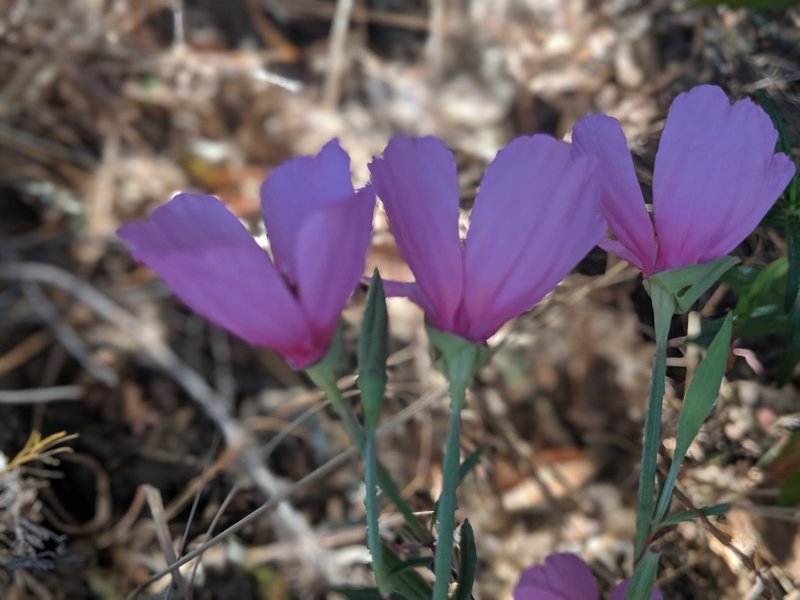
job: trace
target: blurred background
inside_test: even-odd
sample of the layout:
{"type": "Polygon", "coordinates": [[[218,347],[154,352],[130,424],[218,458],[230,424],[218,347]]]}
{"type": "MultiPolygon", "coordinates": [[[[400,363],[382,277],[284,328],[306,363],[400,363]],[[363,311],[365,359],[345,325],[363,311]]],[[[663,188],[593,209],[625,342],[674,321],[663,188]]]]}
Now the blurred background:
{"type": "MultiPolygon", "coordinates": [[[[744,7],[661,0],[141,0],[0,0],[0,451],[0,586],[3,599],[123,598],[180,555],[259,507],[266,496],[289,489],[291,500],[230,536],[175,576],[148,585],[141,598],[172,597],[260,599],[337,598],[335,586],[369,584],[360,465],[335,415],[309,383],[269,350],[252,348],[187,311],[151,272],[135,264],[114,233],[123,222],[142,218],[180,189],[216,194],[261,236],[258,185],[271,169],[293,155],[315,153],[333,136],[350,152],[356,184],[367,181],[367,163],[396,133],[439,135],[456,152],[465,212],[485,166],[499,148],[517,135],[543,131],[562,138],[582,114],[602,111],[622,121],[646,192],[665,109],[677,94],[705,81],[720,84],[735,98],[753,94],[783,120],[788,141],[800,132],[800,10],[789,2],[757,0],[744,7]],[[313,472],[313,485],[292,484],[313,472]]],[[[461,488],[460,518],[468,516],[475,530],[480,561],[475,598],[508,598],[521,569],[555,551],[573,551],[586,558],[605,590],[631,571],[637,465],[653,342],[649,302],[635,270],[596,249],[546,302],[492,339],[493,360],[481,370],[464,415],[464,453],[483,447],[482,460],[461,488]]],[[[784,346],[787,314],[743,339],[715,412],[692,448],[679,486],[697,506],[730,500],[736,508],[713,523],[688,522],[664,534],[660,585],[667,598],[799,598],[800,548],[797,525],[800,496],[800,400],[784,346]]],[[[421,314],[410,302],[390,300],[392,359],[379,453],[411,503],[428,511],[439,492],[441,448],[448,408],[443,379],[431,368],[421,314]]],[[[697,313],[674,325],[665,418],[666,446],[669,450],[684,381],[698,362],[700,347],[679,343],[746,297],[762,267],[779,264],[750,306],[773,302],[786,288],[787,221],[779,214],[736,251],[749,270],[704,298],[697,313]]],[[[390,278],[410,278],[380,211],[368,263],[390,278]]],[[[364,292],[358,291],[345,315],[346,346],[353,357],[364,292]]],[[[387,508],[382,519],[385,539],[391,540],[400,520],[387,508]]],[[[346,371],[340,385],[350,398],[357,393],[346,371]]]]}

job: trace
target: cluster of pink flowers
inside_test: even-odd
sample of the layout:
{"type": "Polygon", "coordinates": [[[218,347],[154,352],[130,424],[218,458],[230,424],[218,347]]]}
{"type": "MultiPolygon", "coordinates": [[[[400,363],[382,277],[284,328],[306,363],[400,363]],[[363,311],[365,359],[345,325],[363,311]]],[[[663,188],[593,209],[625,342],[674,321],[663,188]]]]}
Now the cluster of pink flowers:
{"type": "MultiPolygon", "coordinates": [[[[465,239],[459,233],[459,192],[454,155],[436,138],[396,137],[370,165],[372,182],[357,191],[352,187],[349,157],[334,140],[315,157],[294,158],[275,169],[261,186],[261,203],[272,256],[267,255],[217,197],[183,193],[153,212],[148,222],[129,223],[118,231],[137,259],[154,270],[187,305],[216,324],[255,345],[276,349],[298,370],[320,362],[330,347],[342,310],[362,275],[376,200],[381,199],[398,245],[415,277],[415,282],[385,282],[387,294],[406,296],[423,308],[429,325],[481,345],[505,323],[535,306],[596,244],[637,266],[646,278],[658,272],[709,262],[727,254],[754,229],[792,178],[795,168],[788,156],[774,152],[777,134],[766,113],[748,99],[731,104],[721,89],[706,84],[677,97],[671,107],[660,142],[653,180],[653,219],[648,213],[621,127],[615,119],[602,115],[586,116],[575,125],[571,145],[541,134],[516,139],[498,153],[481,180],[465,239]]],[[[587,566],[575,556],[558,554],[524,572],[515,591],[515,600],[586,600],[598,597],[597,586],[587,566]]],[[[628,582],[623,582],[608,598],[623,598],[628,582]]]]}
{"type": "Polygon", "coordinates": [[[239,221],[213,195],[181,194],[153,212],[148,222],[127,224],[118,231],[137,259],[154,269],[187,305],[213,322],[254,344],[279,350],[296,369],[312,365],[326,353],[341,312],[362,273],[376,197],[382,201],[401,252],[415,275],[415,283],[387,282],[387,293],[407,296],[422,307],[431,326],[482,343],[508,321],[534,306],[597,244],[631,262],[647,276],[659,271],[707,262],[728,253],[752,231],[791,179],[795,167],[786,155],[773,153],[777,134],[767,114],[747,98],[732,105],[720,88],[705,84],[677,97],[670,109],[656,159],[653,187],[654,224],[649,217],[619,122],[604,115],[588,115],[575,125],[572,145],[544,135],[520,137],[500,151],[482,178],[465,240],[458,235],[459,195],[454,155],[436,138],[396,138],[370,166],[372,182],[358,191],[352,188],[348,155],[333,140],[317,156],[292,159],[274,170],[261,187],[261,201],[273,260],[263,252],[239,221]]]}

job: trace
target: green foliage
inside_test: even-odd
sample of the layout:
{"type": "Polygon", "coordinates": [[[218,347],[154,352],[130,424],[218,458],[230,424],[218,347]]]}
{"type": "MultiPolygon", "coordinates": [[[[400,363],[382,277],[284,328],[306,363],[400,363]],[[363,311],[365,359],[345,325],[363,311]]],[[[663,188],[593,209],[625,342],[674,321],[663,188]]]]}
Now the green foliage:
{"type": "MultiPolygon", "coordinates": [[[[779,366],[778,381],[782,384],[790,380],[795,366],[800,360],[800,183],[797,171],[768,217],[775,225],[784,231],[787,244],[788,270],[784,294],[784,308],[787,314],[787,322],[784,352],[779,366]]],[[[762,94],[757,97],[759,103],[771,117],[779,135],[777,149],[792,157],[792,150],[800,144],[800,140],[790,138],[775,102],[766,95],[762,94]]]]}
{"type": "Polygon", "coordinates": [[[650,600],[655,582],[658,564],[660,558],[660,554],[648,550],[644,554],[639,562],[636,566],[630,585],[625,595],[625,600],[650,600]]]}
{"type": "MultiPolygon", "coordinates": [[[[693,520],[697,516],[695,512],[689,511],[681,511],[666,518],[659,524],[659,528],[663,528],[673,526],[683,522],[693,520]]],[[[698,508],[699,512],[706,516],[718,516],[726,514],[732,507],[732,503],[721,503],[698,508]]]]}
{"type": "Polygon", "coordinates": [[[358,383],[364,408],[364,419],[367,432],[374,431],[377,426],[378,419],[387,381],[386,371],[388,328],[388,317],[382,281],[376,268],[367,295],[367,300],[360,334],[358,352],[358,383]]]}
{"type": "Polygon", "coordinates": [[[705,292],[720,279],[722,275],[733,267],[739,261],[735,257],[725,256],[704,264],[688,266],[656,273],[645,281],[645,285],[650,288],[655,284],[659,285],[673,297],[678,312],[686,312],[699,298],[705,292]]]}
{"type": "Polygon", "coordinates": [[[430,558],[423,559],[415,557],[411,559],[401,560],[389,547],[384,544],[383,549],[383,554],[389,573],[389,584],[393,591],[391,595],[392,599],[409,600],[430,600],[432,593],[431,588],[416,570],[416,568],[430,566],[431,562],[430,558]]]}
{"type": "Polygon", "coordinates": [[[474,533],[468,520],[465,520],[461,530],[460,558],[458,577],[458,584],[452,600],[469,600],[471,597],[473,585],[477,571],[477,553],[475,543],[474,533]]]}
{"type": "MultiPolygon", "coordinates": [[[[734,316],[736,337],[747,338],[768,335],[784,335],[788,325],[788,315],[784,308],[784,299],[789,262],[786,257],[781,257],[765,267],[757,267],[738,265],[726,273],[721,280],[739,297],[736,306],[732,312],[734,316]]],[[[704,319],[701,325],[701,333],[691,341],[703,345],[708,345],[722,326],[723,319],[704,319]]]]}
{"type": "Polygon", "coordinates": [[[666,479],[660,491],[659,499],[655,514],[655,524],[659,523],[666,515],[669,509],[672,494],[682,462],[692,442],[698,433],[704,421],[710,414],[716,400],[721,382],[726,368],[729,351],[733,316],[729,314],[709,347],[706,355],[699,365],[686,393],[683,405],[679,417],[674,457],[666,479]]]}

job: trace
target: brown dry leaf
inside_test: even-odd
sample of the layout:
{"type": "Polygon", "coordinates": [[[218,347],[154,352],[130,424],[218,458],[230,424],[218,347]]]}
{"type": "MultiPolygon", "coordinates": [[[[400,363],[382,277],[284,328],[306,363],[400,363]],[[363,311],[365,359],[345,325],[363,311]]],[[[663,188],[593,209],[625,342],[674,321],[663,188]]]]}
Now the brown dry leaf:
{"type": "Polygon", "coordinates": [[[547,505],[548,497],[559,499],[566,497],[580,489],[592,480],[597,470],[597,465],[594,459],[576,447],[543,451],[538,457],[539,466],[531,476],[526,477],[502,494],[502,503],[505,509],[511,512],[543,508],[547,505]],[[547,488],[548,492],[543,491],[543,487],[547,488]]]}

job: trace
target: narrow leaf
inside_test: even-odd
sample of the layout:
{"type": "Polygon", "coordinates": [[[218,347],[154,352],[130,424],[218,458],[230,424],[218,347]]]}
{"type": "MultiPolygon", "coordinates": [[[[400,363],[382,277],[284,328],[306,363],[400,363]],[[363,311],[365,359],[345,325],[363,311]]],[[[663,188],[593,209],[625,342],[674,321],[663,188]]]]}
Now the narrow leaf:
{"type": "MultiPolygon", "coordinates": [[[[686,521],[690,521],[697,517],[693,511],[682,511],[669,516],[660,523],[659,527],[670,527],[686,521]]],[[[719,516],[728,512],[732,507],[732,503],[723,503],[702,507],[697,510],[706,516],[719,516]]]]}
{"type": "Polygon", "coordinates": [[[465,520],[461,530],[461,535],[460,556],[458,578],[458,585],[452,600],[469,600],[471,596],[473,585],[477,570],[477,553],[475,544],[474,533],[468,520],[465,520]]]}
{"type": "Polygon", "coordinates": [[[655,582],[660,554],[647,550],[636,567],[630,584],[625,595],[625,600],[650,600],[655,582]]]}
{"type": "Polygon", "coordinates": [[[358,382],[364,408],[365,429],[369,433],[376,428],[387,381],[386,370],[388,330],[388,318],[382,281],[376,268],[367,295],[366,305],[360,335],[358,353],[358,382]]]}
{"type": "Polygon", "coordinates": [[[729,352],[733,315],[729,313],[708,349],[707,354],[698,366],[694,377],[687,391],[679,417],[674,458],[666,479],[659,494],[659,501],[656,509],[654,522],[657,524],[666,516],[681,464],[690,445],[696,436],[706,418],[710,415],[717,397],[722,379],[726,369],[729,352]]]}
{"type": "Polygon", "coordinates": [[[678,309],[682,312],[687,311],[696,300],[715,283],[719,280],[721,276],[739,262],[735,257],[725,256],[701,265],[692,265],[676,269],[658,272],[649,278],[651,282],[657,283],[666,290],[675,298],[678,309]]]}
{"type": "Polygon", "coordinates": [[[419,567],[423,567],[431,565],[431,559],[418,559],[402,560],[393,552],[391,548],[384,544],[383,551],[387,567],[390,573],[389,582],[392,589],[392,598],[408,600],[430,600],[432,596],[432,589],[415,569],[419,567]]]}

